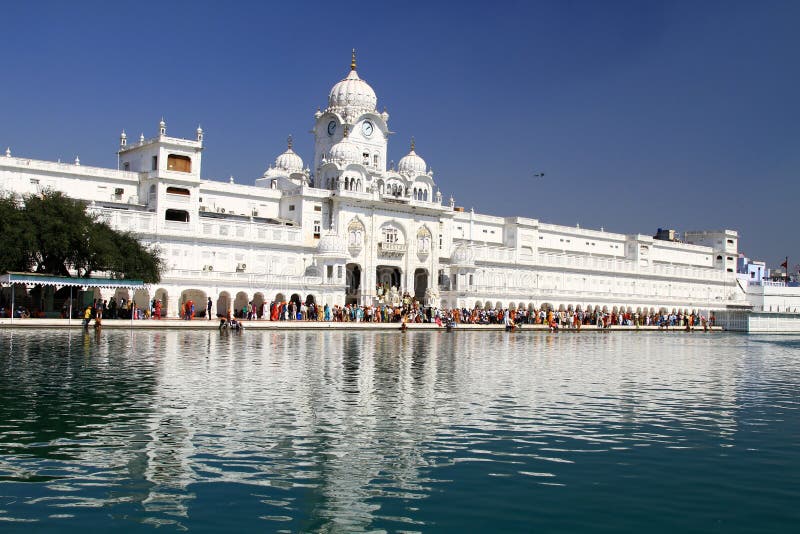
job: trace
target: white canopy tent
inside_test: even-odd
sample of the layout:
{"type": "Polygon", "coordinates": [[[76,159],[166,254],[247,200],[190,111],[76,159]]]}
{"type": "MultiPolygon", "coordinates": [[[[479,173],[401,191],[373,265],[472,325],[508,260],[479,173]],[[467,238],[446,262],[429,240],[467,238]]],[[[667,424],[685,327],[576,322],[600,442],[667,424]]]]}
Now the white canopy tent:
{"type": "Polygon", "coordinates": [[[0,275],[0,285],[11,285],[11,323],[13,324],[15,305],[14,299],[15,295],[14,286],[17,284],[62,287],[70,287],[70,299],[69,320],[71,324],[72,312],[72,288],[77,287],[84,289],[91,287],[114,289],[125,289],[134,290],[144,288],[145,284],[140,280],[100,278],[75,278],[45,274],[13,272],[0,275]]]}

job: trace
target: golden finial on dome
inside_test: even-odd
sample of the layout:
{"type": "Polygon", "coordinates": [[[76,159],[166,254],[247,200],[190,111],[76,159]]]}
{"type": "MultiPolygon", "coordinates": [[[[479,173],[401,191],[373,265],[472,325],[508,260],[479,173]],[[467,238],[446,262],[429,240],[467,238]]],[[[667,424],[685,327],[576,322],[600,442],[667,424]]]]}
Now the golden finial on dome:
{"type": "Polygon", "coordinates": [[[351,71],[355,71],[356,69],[356,52],[354,47],[352,50],[351,70],[351,71]]]}
{"type": "Polygon", "coordinates": [[[348,137],[349,133],[349,126],[344,124],[343,137],[348,137]]]}
{"type": "Polygon", "coordinates": [[[413,136],[411,138],[410,148],[412,152],[415,150],[415,140],[413,136]]]}
{"type": "Polygon", "coordinates": [[[291,134],[290,134],[287,139],[287,147],[288,149],[292,149],[293,143],[293,138],[291,134]]]}

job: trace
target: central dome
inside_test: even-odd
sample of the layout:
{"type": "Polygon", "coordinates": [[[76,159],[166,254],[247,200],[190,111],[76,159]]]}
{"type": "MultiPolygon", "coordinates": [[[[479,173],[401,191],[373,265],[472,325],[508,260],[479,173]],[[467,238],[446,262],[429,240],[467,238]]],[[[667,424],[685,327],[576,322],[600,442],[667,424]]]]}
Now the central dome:
{"type": "Polygon", "coordinates": [[[355,108],[365,111],[376,111],[377,99],[375,92],[367,82],[361,79],[356,72],[355,53],[354,51],[351,66],[351,70],[347,77],[333,86],[329,94],[329,109],[355,108]]]}

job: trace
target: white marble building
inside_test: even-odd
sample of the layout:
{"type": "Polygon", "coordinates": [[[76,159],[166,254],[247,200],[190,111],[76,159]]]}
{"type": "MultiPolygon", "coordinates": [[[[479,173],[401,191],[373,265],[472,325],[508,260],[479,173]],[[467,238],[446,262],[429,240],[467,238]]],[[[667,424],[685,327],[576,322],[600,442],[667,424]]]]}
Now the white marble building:
{"type": "Polygon", "coordinates": [[[419,301],[447,307],[554,307],[717,310],[744,303],[744,293],[735,278],[738,236],[735,231],[686,232],[685,242],[659,240],[644,234],[623,234],[543,223],[531,218],[490,216],[460,209],[451,198],[445,202],[425,161],[417,153],[412,139],[410,151],[391,169],[387,164],[389,113],[378,110],[376,93],[358,74],[354,57],[349,74],[330,89],[327,107],[314,113],[315,150],[309,168],[288,142],[288,147],[252,186],[201,178],[203,131],[198,127],[194,140],[171,137],[162,118],[156,137],[129,140],[123,131],[119,141],[119,169],[110,169],[28,159],[7,153],[0,157],[0,190],[24,195],[49,187],[84,200],[115,228],[137,232],[144,243],[158,245],[168,265],[160,283],[134,297],[142,306],[155,296],[165,301],[168,314],[175,317],[182,302],[190,298],[199,304],[211,296],[218,312],[252,301],[298,300],[341,305],[350,302],[374,304],[384,283],[416,296],[419,301]]]}

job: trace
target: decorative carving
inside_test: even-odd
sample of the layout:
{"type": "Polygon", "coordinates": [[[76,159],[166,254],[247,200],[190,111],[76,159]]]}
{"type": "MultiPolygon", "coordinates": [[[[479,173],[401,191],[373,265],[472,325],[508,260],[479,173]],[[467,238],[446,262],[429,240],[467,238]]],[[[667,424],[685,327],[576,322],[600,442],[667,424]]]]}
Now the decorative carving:
{"type": "Polygon", "coordinates": [[[425,294],[425,305],[427,306],[438,307],[440,298],[439,291],[435,286],[426,289],[425,294]]]}
{"type": "Polygon", "coordinates": [[[365,233],[365,228],[363,224],[360,220],[354,218],[348,225],[347,230],[347,245],[352,255],[357,255],[359,251],[363,248],[364,237],[365,233]]]}
{"type": "Polygon", "coordinates": [[[417,251],[418,255],[422,256],[426,256],[430,253],[432,237],[431,233],[427,227],[423,226],[418,229],[417,235],[417,251]]]}
{"type": "Polygon", "coordinates": [[[400,295],[397,287],[393,285],[389,291],[388,298],[389,303],[393,306],[399,306],[401,301],[400,295]]]}

